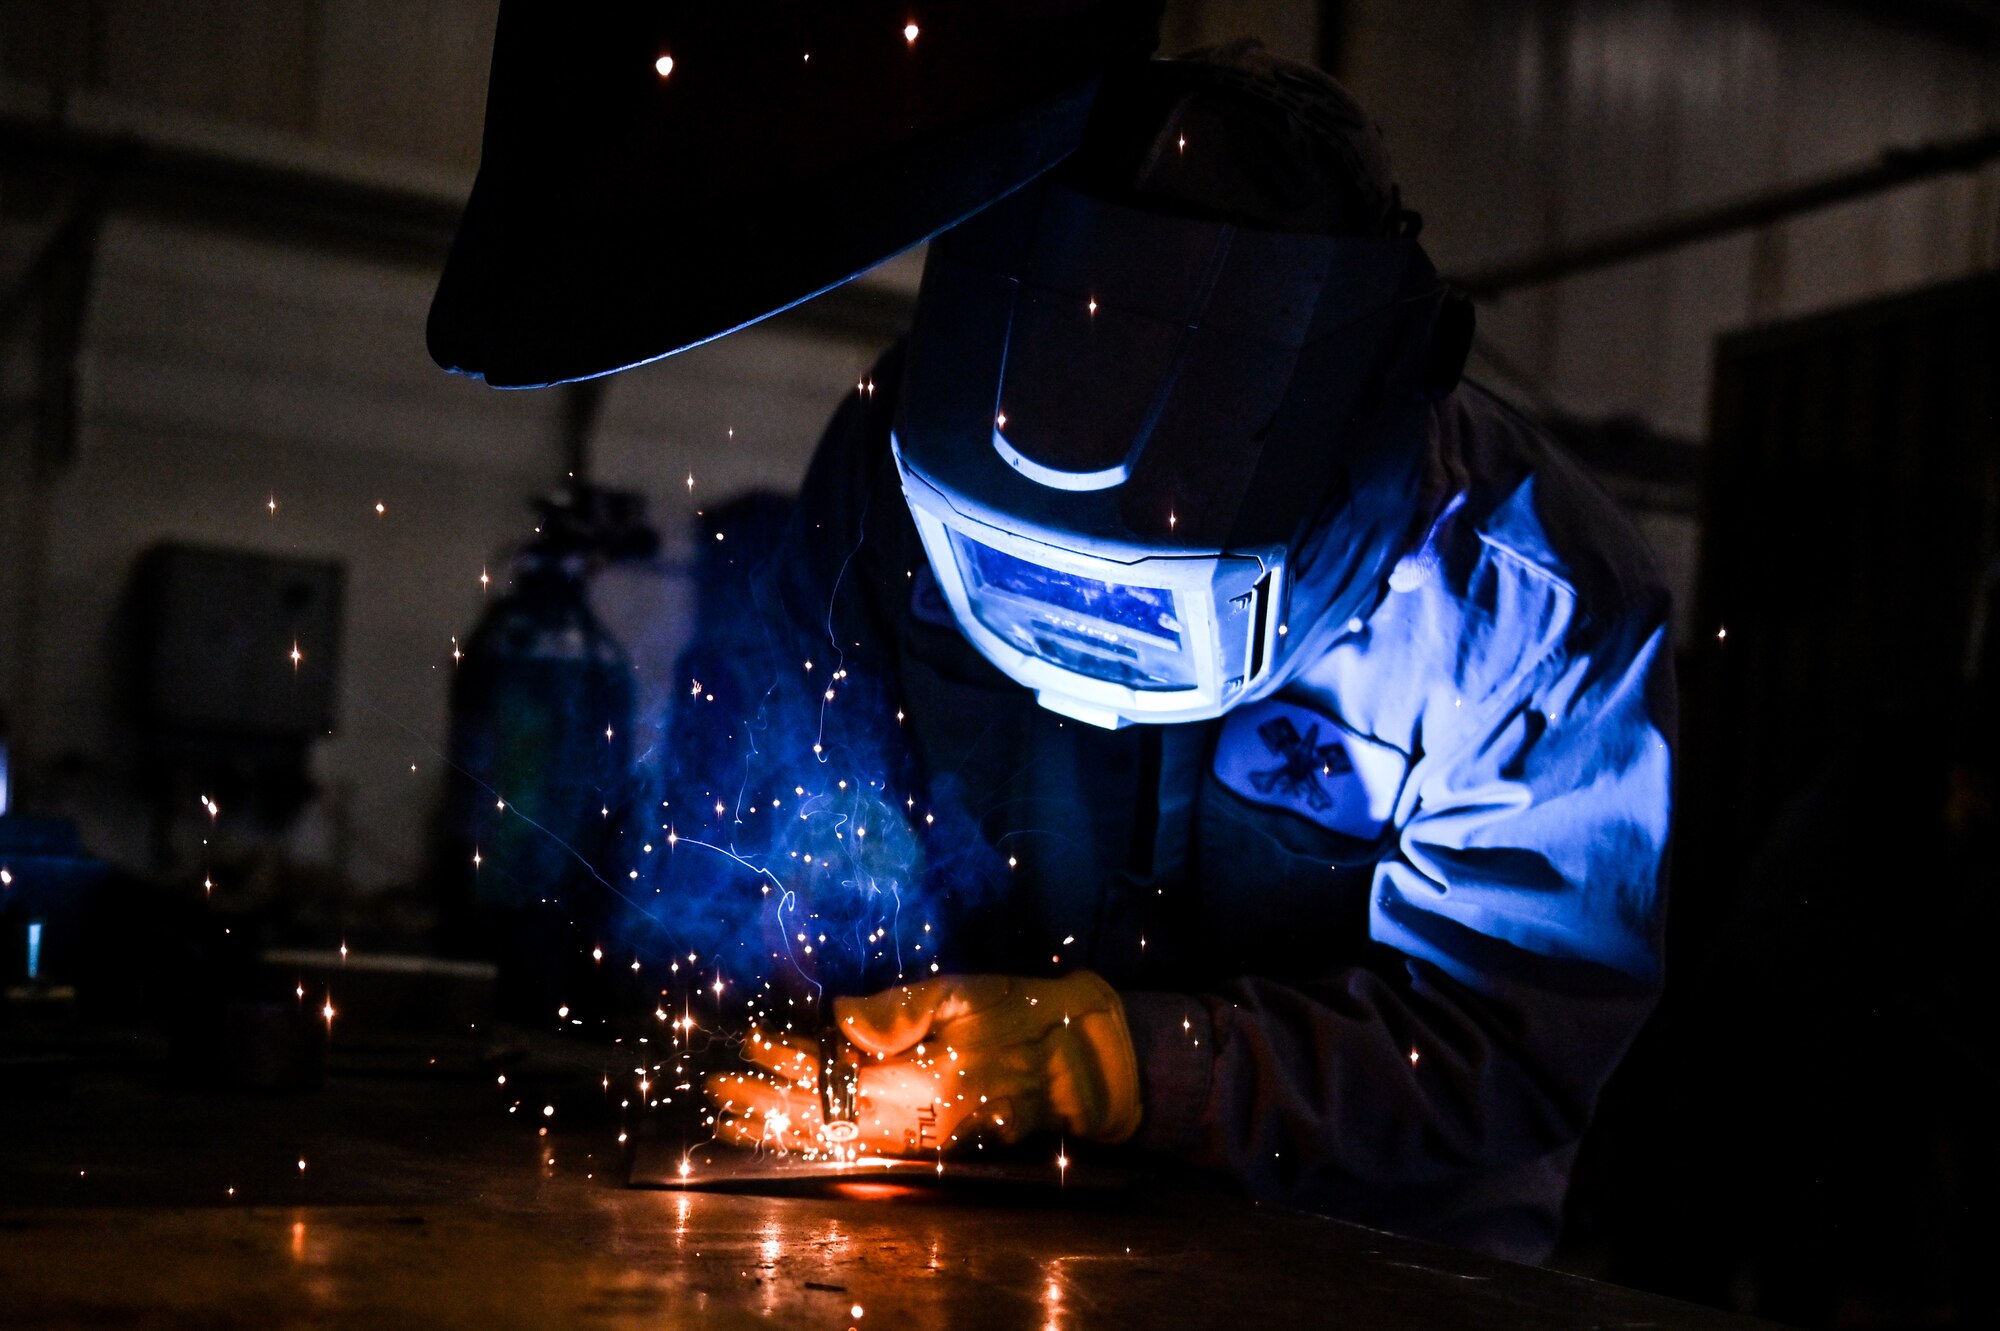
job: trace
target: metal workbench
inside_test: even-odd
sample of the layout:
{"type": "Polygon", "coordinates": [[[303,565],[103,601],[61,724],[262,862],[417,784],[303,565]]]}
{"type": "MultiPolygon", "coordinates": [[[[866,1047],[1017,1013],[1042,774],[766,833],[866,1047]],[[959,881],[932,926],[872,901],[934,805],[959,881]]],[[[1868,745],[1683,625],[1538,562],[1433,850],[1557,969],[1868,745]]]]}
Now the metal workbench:
{"type": "Polygon", "coordinates": [[[617,1112],[573,1093],[547,1118],[531,1077],[498,1095],[490,1063],[409,1049],[365,1064],[337,1064],[323,1091],[297,1094],[229,1094],[174,1086],[167,1070],[141,1060],[101,1056],[9,1071],[0,1118],[0,1324],[236,1328],[363,1326],[371,1328],[785,1326],[839,1328],[1334,1326],[1416,1329],[1757,1326],[1732,1316],[1555,1273],[1497,1262],[1168,1182],[971,1197],[863,1184],[835,1196],[791,1197],[628,1189],[617,1112]]]}

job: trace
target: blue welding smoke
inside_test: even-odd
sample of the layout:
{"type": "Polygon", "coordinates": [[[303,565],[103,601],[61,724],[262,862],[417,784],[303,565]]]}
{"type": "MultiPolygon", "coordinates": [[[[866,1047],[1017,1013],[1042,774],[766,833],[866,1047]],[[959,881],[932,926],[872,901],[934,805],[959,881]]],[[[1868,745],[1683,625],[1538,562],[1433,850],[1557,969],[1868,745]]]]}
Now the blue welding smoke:
{"type": "Polygon", "coordinates": [[[863,992],[949,966],[957,933],[970,911],[998,885],[1005,871],[950,783],[923,771],[914,756],[893,691],[829,638],[823,623],[784,609],[767,557],[780,540],[783,501],[756,495],[716,511],[702,537],[695,635],[677,664],[678,694],[664,732],[639,760],[642,845],[616,933],[638,953],[699,956],[759,991],[811,995],[863,992]]]}

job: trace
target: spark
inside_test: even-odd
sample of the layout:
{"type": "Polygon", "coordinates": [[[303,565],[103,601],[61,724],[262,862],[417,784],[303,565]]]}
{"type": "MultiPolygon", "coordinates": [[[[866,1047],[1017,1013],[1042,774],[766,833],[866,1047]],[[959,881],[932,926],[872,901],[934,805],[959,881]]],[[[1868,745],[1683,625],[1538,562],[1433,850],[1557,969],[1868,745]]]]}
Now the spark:
{"type": "Polygon", "coordinates": [[[382,516],[386,514],[386,506],[383,502],[379,501],[374,506],[374,510],[378,516],[382,516]]]}
{"type": "Polygon", "coordinates": [[[302,1174],[307,1170],[307,1160],[301,1156],[296,1163],[298,1171],[302,1174]]]}
{"type": "Polygon", "coordinates": [[[296,640],[289,654],[289,657],[296,671],[301,665],[303,657],[302,652],[296,640]]]}
{"type": "Polygon", "coordinates": [[[267,501],[267,509],[270,514],[274,516],[278,509],[278,502],[273,494],[267,501]]]}
{"type": "Polygon", "coordinates": [[[1178,150],[1184,153],[1187,141],[1185,134],[1180,134],[1177,139],[1177,146],[1178,150]]]}
{"type": "Polygon", "coordinates": [[[479,580],[483,592],[489,590],[491,581],[489,571],[483,568],[479,580]]]}
{"type": "Polygon", "coordinates": [[[482,856],[478,849],[476,848],[471,861],[475,869],[479,868],[483,862],[482,856]]]}
{"type": "Polygon", "coordinates": [[[1098,311],[1098,303],[1093,296],[1089,298],[1087,305],[1088,312],[1093,316],[1098,311]]]}
{"type": "Polygon", "coordinates": [[[1718,641],[1726,641],[1727,631],[1726,627],[1719,627],[1716,636],[1718,641]]]}
{"type": "Polygon", "coordinates": [[[997,428],[1005,429],[1007,418],[1005,412],[997,413],[996,420],[996,424],[997,428]]]}
{"type": "Polygon", "coordinates": [[[1417,1065],[1420,1059],[1420,1052],[1414,1045],[1409,1052],[1409,1061],[1413,1067],[1417,1065]]]}
{"type": "Polygon", "coordinates": [[[601,963],[603,958],[603,953],[601,947],[594,947],[592,951],[593,962],[601,963]]]}
{"type": "Polygon", "coordinates": [[[671,55],[662,53],[654,63],[655,72],[662,80],[671,75],[675,66],[675,62],[671,55]]]}
{"type": "Polygon", "coordinates": [[[907,43],[913,45],[920,34],[920,27],[914,22],[908,22],[903,29],[903,35],[907,43]]]}
{"type": "Polygon", "coordinates": [[[330,998],[322,1005],[321,1014],[330,1026],[334,1018],[335,1014],[335,1007],[331,1004],[330,998]]]}

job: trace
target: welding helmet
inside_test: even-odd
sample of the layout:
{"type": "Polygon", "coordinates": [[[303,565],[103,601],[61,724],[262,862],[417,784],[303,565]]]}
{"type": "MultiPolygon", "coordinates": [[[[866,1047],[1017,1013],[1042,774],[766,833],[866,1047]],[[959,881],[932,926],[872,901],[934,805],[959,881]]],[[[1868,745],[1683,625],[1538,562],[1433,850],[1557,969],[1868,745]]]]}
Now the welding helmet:
{"type": "Polygon", "coordinates": [[[904,492],[941,591],[962,631],[983,655],[1059,714],[1105,726],[1206,720],[1283,685],[1303,641],[1369,607],[1412,533],[1424,471],[1428,402],[1455,384],[1470,336],[1470,310],[1442,285],[1397,197],[1372,126],[1333,80],[1247,47],[1156,63],[1106,86],[1073,164],[965,222],[930,248],[891,441],[904,492]]]}
{"type": "Polygon", "coordinates": [[[1076,148],[1102,71],[1146,59],[1156,45],[1161,0],[997,0],[947,5],[888,0],[735,0],[731,3],[568,5],[552,0],[503,0],[498,13],[479,172],[432,304],[427,341],[436,363],[502,387],[530,387],[597,376],[675,353],[803,301],[950,226],[1050,167],[1076,148]]]}

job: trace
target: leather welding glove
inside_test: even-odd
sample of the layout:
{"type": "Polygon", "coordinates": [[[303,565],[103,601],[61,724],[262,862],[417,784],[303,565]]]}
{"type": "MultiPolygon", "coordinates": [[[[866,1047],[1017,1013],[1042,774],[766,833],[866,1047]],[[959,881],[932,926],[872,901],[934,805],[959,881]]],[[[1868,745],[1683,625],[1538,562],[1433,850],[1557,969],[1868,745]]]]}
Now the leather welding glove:
{"type": "Polygon", "coordinates": [[[717,1110],[717,1135],[738,1145],[778,1147],[810,1156],[844,1157],[856,1151],[903,1156],[949,1150],[987,1132],[1011,1143],[1044,1128],[1106,1143],[1126,1140],[1137,1130],[1141,1113],[1136,1059],[1120,999],[1105,981],[1089,971],[1052,981],[1001,976],[941,977],[834,1004],[837,1025],[860,1054],[856,1141],[840,1147],[824,1139],[818,1083],[822,1056],[818,1040],[754,1033],[744,1052],[757,1071],[710,1074],[705,1089],[717,1110]]]}
{"type": "Polygon", "coordinates": [[[1114,1144],[1136,1133],[1142,1114],[1137,1060],[1121,1000],[1108,983],[1093,972],[1077,971],[1056,980],[996,975],[943,976],[885,990],[870,997],[837,999],[834,1008],[837,1027],[860,1049],[880,1060],[875,1070],[888,1070],[922,1057],[943,1073],[940,1093],[951,1107],[1010,1143],[1043,1129],[1114,1144]]]}
{"type": "Polygon", "coordinates": [[[734,1145],[775,1148],[817,1159],[851,1159],[860,1154],[919,1155],[950,1149],[968,1132],[979,1104],[957,1091],[952,1074],[957,1064],[941,1051],[919,1046],[892,1060],[854,1052],[859,1062],[854,1124],[859,1134],[847,1141],[833,1141],[826,1135],[819,1086],[823,1066],[818,1039],[753,1032],[742,1053],[756,1068],[738,1073],[711,1073],[704,1090],[716,1112],[717,1136],[734,1145]]]}

